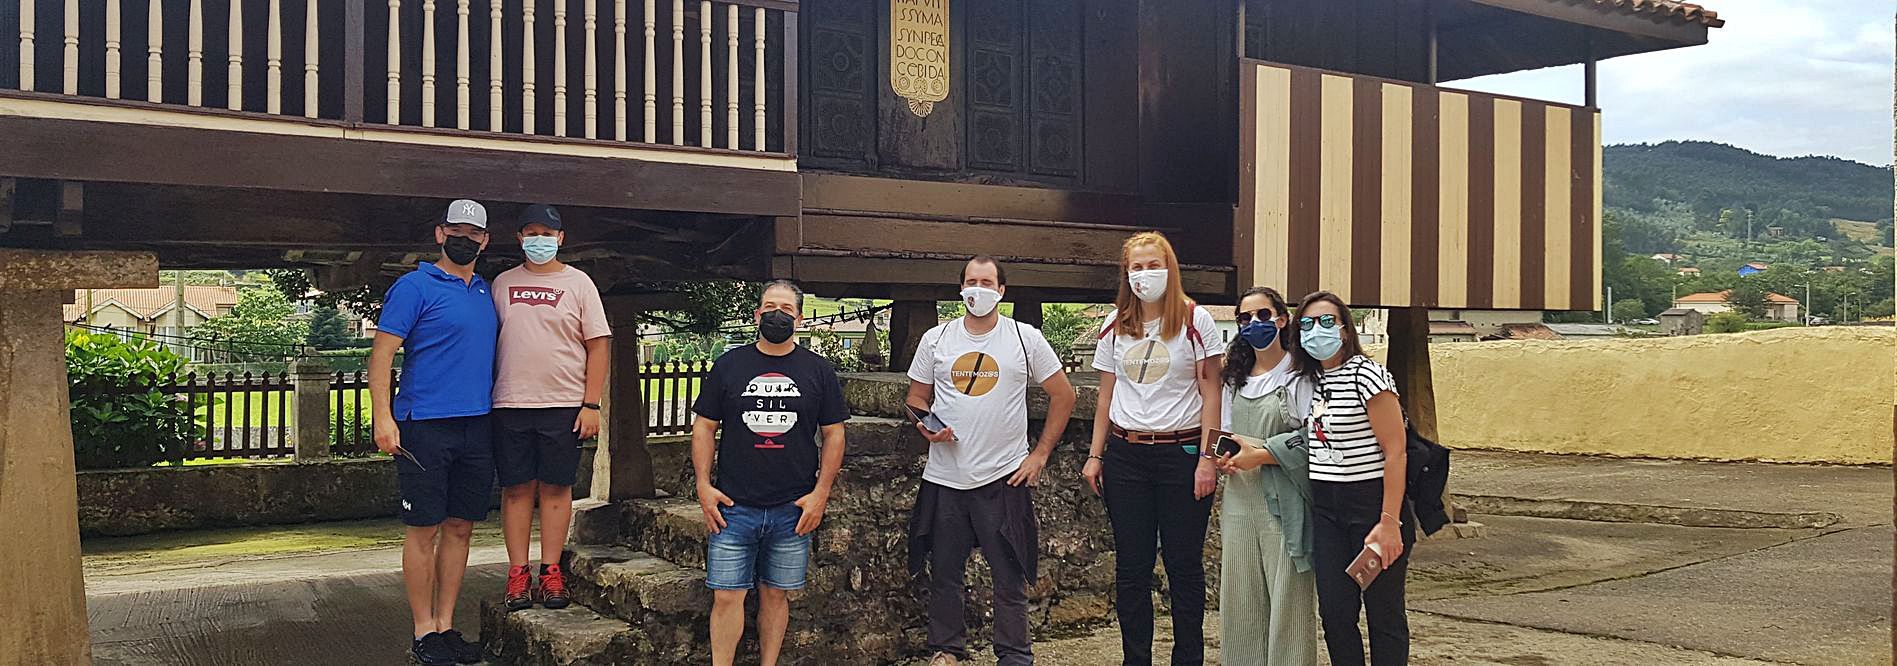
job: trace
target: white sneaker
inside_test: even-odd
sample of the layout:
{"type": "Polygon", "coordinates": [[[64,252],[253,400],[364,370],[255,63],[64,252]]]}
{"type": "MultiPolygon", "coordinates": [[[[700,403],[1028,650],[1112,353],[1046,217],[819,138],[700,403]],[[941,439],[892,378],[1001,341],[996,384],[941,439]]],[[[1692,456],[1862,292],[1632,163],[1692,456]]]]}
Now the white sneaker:
{"type": "Polygon", "coordinates": [[[960,662],[955,656],[945,652],[939,652],[934,655],[928,666],[955,666],[960,662]]]}

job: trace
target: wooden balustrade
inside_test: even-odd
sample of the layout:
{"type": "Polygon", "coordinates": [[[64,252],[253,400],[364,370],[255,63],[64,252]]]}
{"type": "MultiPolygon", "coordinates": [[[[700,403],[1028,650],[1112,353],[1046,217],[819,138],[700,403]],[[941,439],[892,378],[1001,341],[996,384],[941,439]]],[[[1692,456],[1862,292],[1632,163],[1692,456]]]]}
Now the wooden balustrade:
{"type": "Polygon", "coordinates": [[[504,0],[410,0],[228,1],[224,17],[207,19],[203,0],[137,3],[120,0],[9,0],[18,4],[19,49],[0,55],[0,67],[18,70],[18,90],[326,120],[452,128],[464,131],[787,153],[794,145],[793,107],[797,4],[790,0],[523,0],[516,6],[504,0]],[[223,71],[204,72],[205,59],[223,59],[223,71]],[[451,77],[455,93],[436,89],[451,77]],[[183,77],[166,80],[167,68],[183,77]],[[364,114],[364,103],[380,108],[364,114]]]}

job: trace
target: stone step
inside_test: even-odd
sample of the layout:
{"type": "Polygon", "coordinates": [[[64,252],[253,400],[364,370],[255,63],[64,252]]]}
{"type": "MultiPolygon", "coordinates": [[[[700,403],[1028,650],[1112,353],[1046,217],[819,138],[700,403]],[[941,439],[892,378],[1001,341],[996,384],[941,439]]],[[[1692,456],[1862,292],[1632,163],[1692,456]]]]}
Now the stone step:
{"type": "Polygon", "coordinates": [[[627,659],[637,648],[639,636],[628,623],[601,615],[582,605],[574,605],[558,610],[534,608],[509,613],[497,600],[482,603],[482,634],[487,642],[487,656],[490,663],[529,666],[606,666],[629,663],[651,663],[627,659]]]}
{"type": "Polygon", "coordinates": [[[567,569],[574,599],[598,612],[631,623],[642,623],[657,618],[689,617],[700,615],[709,607],[711,597],[704,583],[704,570],[688,569],[650,554],[622,546],[578,546],[567,551],[567,569]]]}
{"type": "Polygon", "coordinates": [[[695,498],[676,497],[632,502],[626,509],[625,517],[628,528],[624,541],[626,545],[680,566],[695,569],[702,575],[705,564],[707,537],[702,510],[695,498]]]}

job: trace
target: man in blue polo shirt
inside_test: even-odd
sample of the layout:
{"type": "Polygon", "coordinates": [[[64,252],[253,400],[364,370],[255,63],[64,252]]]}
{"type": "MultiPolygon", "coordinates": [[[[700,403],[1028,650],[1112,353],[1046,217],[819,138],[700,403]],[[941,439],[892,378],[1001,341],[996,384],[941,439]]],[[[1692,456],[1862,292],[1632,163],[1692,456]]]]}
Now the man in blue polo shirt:
{"type": "Polygon", "coordinates": [[[479,662],[481,650],[453,627],[453,616],[468,557],[472,523],[487,517],[495,476],[489,423],[498,323],[487,283],[473,271],[476,259],[488,242],[486,210],[473,200],[455,200],[433,231],[443,257],[400,278],[386,294],[369,365],[375,441],[381,452],[396,456],[400,493],[400,516],[407,527],[402,572],[414,623],[413,661],[429,666],[479,662]],[[406,350],[400,393],[391,394],[391,366],[398,347],[406,350]]]}

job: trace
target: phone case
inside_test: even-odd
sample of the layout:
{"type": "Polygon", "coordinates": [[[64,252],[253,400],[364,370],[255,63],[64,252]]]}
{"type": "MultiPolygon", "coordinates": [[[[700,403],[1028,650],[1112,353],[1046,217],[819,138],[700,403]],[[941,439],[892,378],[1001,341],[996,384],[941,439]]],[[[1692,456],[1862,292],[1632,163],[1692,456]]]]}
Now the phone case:
{"type": "Polygon", "coordinates": [[[1347,574],[1359,585],[1360,589],[1367,589],[1383,569],[1381,556],[1372,546],[1366,545],[1360,553],[1346,569],[1347,574]]]}

